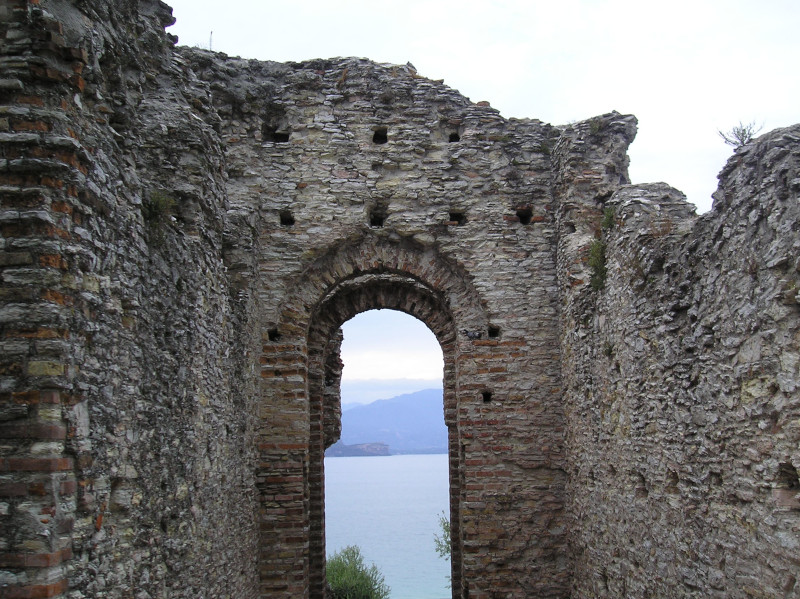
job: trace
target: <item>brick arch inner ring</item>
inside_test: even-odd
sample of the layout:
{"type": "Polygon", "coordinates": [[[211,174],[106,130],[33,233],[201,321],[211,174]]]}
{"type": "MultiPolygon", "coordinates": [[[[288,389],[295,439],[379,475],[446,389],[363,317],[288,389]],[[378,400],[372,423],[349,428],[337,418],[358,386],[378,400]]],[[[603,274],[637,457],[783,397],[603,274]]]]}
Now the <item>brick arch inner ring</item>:
{"type": "MultiPolygon", "coordinates": [[[[441,294],[412,277],[397,273],[367,274],[350,279],[335,287],[319,305],[311,324],[308,340],[308,373],[310,408],[309,488],[310,527],[310,597],[323,597],[325,563],[324,450],[338,438],[341,414],[338,403],[338,393],[331,394],[328,389],[332,383],[338,387],[339,377],[336,372],[331,372],[331,353],[335,354],[333,364],[338,361],[338,331],[342,324],[359,313],[373,309],[391,309],[404,312],[421,320],[435,335],[442,349],[444,359],[443,382],[443,397],[445,420],[448,427],[450,486],[450,519],[456,527],[454,537],[458,539],[457,528],[460,495],[457,430],[455,426],[456,404],[456,374],[455,370],[456,328],[451,312],[441,294]]],[[[460,575],[460,546],[454,542],[451,564],[454,588],[460,575]]]]}
{"type": "Polygon", "coordinates": [[[427,288],[441,299],[442,305],[449,307],[458,324],[473,330],[485,329],[488,325],[486,313],[478,292],[471,283],[471,278],[462,266],[431,248],[425,247],[408,240],[394,242],[374,236],[362,238],[350,243],[337,246],[307,267],[297,278],[293,292],[286,302],[277,327],[287,326],[293,330],[302,329],[308,332],[319,313],[319,307],[349,281],[369,275],[397,275],[427,288]]]}

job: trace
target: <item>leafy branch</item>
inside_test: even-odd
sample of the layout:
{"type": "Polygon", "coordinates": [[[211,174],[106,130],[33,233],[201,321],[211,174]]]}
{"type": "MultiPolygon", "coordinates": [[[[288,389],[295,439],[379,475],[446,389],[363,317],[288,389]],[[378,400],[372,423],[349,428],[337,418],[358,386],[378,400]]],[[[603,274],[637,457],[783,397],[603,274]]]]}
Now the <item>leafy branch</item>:
{"type": "Polygon", "coordinates": [[[751,142],[754,138],[761,130],[763,126],[756,126],[755,122],[744,124],[740,121],[739,124],[726,131],[718,130],[718,133],[725,143],[737,149],[751,142]]]}
{"type": "Polygon", "coordinates": [[[450,523],[443,511],[439,516],[440,533],[435,533],[434,538],[435,550],[440,557],[446,559],[450,559],[451,555],[451,536],[450,523]]]}

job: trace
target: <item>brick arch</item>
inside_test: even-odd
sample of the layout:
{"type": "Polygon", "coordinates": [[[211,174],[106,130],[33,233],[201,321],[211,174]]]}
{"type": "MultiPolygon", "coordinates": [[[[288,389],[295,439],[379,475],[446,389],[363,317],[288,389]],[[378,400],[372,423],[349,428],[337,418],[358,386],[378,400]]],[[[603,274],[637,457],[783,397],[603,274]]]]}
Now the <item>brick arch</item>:
{"type": "Polygon", "coordinates": [[[447,304],[442,296],[433,288],[411,277],[398,273],[386,273],[378,274],[368,273],[350,279],[334,286],[332,290],[316,308],[309,330],[308,339],[308,349],[309,355],[316,351],[322,352],[328,342],[343,323],[362,312],[373,309],[391,309],[403,312],[418,318],[432,331],[441,345],[452,345],[456,338],[453,317],[447,304]]]}
{"type": "Polygon", "coordinates": [[[286,586],[286,596],[323,597],[325,556],[324,523],[324,449],[338,437],[338,430],[332,431],[330,422],[339,423],[338,386],[338,333],[340,325],[362,311],[373,309],[396,309],[416,317],[429,327],[441,345],[444,358],[443,380],[445,421],[448,427],[451,520],[454,539],[452,575],[454,597],[460,586],[462,568],[459,529],[462,478],[457,424],[458,358],[465,348],[469,350],[472,341],[457,331],[487,331],[489,319],[463,268],[431,249],[407,242],[394,243],[378,239],[364,239],[357,243],[343,246],[319,258],[298,277],[294,292],[284,305],[281,319],[268,334],[261,360],[263,379],[268,386],[262,418],[264,427],[259,445],[262,465],[258,476],[262,501],[262,543],[261,572],[265,595],[277,596],[275,584],[282,583],[289,571],[297,578],[286,586]],[[326,386],[336,385],[336,394],[326,391],[326,386]],[[269,420],[280,423],[282,427],[269,427],[269,420]],[[294,522],[287,522],[286,515],[292,513],[294,522]]]}
{"type": "Polygon", "coordinates": [[[333,247],[330,251],[313,262],[296,277],[294,291],[286,303],[278,325],[310,327],[312,315],[316,313],[318,306],[334,293],[339,285],[345,285],[349,280],[370,274],[397,274],[434,290],[445,306],[451,307],[458,320],[471,330],[487,327],[486,311],[467,271],[454,260],[430,248],[406,239],[396,242],[374,236],[359,239],[355,242],[333,247]]]}
{"type": "MultiPolygon", "coordinates": [[[[448,429],[451,479],[455,479],[456,484],[451,486],[451,521],[457,521],[459,495],[458,478],[458,437],[455,425],[456,399],[456,376],[454,363],[456,330],[451,314],[435,291],[411,278],[396,274],[385,276],[369,274],[352,279],[341,285],[320,304],[310,329],[308,346],[310,417],[310,445],[309,449],[311,538],[310,543],[311,597],[322,597],[325,561],[324,516],[324,451],[338,436],[340,417],[338,392],[332,402],[330,393],[326,393],[326,382],[338,384],[338,377],[332,377],[326,367],[330,360],[326,350],[338,353],[338,332],[340,325],[359,313],[372,309],[396,309],[418,318],[431,329],[439,341],[444,357],[443,389],[445,418],[448,429]],[[332,422],[337,424],[335,432],[329,429],[332,422]]],[[[459,566],[460,552],[457,548],[452,563],[459,566]]],[[[456,577],[460,571],[456,566],[456,577]]]]}

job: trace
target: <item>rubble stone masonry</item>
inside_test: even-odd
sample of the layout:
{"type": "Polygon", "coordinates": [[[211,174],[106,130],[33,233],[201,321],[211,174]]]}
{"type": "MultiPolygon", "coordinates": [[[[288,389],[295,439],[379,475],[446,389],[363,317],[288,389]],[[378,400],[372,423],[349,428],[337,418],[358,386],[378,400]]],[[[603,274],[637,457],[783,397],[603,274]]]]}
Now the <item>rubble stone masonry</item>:
{"type": "Polygon", "coordinates": [[[626,152],[636,133],[635,117],[611,113],[561,127],[527,119],[505,119],[486,102],[473,102],[412,68],[349,58],[278,64],[173,46],[171,9],[157,0],[1,0],[0,22],[0,598],[324,598],[324,450],[339,437],[340,324],[373,307],[402,310],[424,321],[440,341],[445,359],[443,408],[449,436],[454,598],[800,597],[800,388],[800,126],[775,131],[736,151],[722,172],[713,210],[699,218],[680,192],[662,183],[630,185],[626,152]]]}

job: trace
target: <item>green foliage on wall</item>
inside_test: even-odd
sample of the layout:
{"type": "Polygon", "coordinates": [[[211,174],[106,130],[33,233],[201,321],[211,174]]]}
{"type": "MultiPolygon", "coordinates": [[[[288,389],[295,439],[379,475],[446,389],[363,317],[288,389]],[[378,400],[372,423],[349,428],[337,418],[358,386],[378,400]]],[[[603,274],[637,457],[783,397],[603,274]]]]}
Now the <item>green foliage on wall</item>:
{"type": "Polygon", "coordinates": [[[151,225],[159,225],[173,213],[176,203],[173,198],[159,191],[154,191],[149,195],[151,196],[142,203],[142,213],[146,222],[151,225]]]}
{"type": "Polygon", "coordinates": [[[596,239],[592,243],[589,249],[589,253],[588,264],[591,270],[590,284],[592,289],[597,291],[603,288],[605,284],[607,272],[606,263],[606,246],[604,241],[600,239],[596,239]]]}
{"type": "Polygon", "coordinates": [[[450,559],[451,555],[451,537],[450,522],[443,512],[439,516],[439,524],[440,528],[439,532],[434,534],[434,539],[435,551],[441,558],[450,559]]]}

